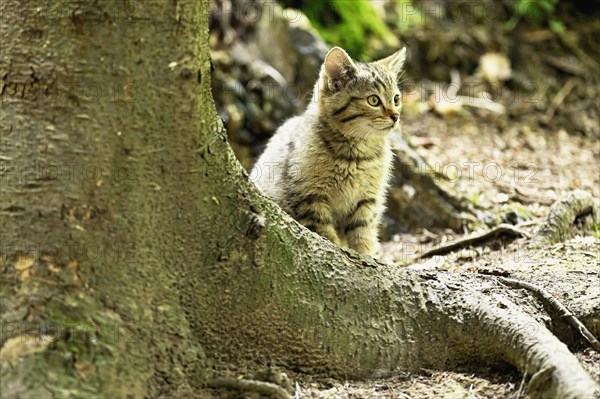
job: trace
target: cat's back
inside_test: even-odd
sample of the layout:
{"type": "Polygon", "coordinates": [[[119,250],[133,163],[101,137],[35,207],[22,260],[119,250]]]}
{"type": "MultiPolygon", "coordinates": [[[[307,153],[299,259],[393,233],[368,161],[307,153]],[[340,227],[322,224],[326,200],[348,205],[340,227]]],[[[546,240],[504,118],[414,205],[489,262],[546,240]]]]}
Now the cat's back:
{"type": "Polygon", "coordinates": [[[251,178],[259,189],[265,194],[273,198],[276,202],[280,202],[284,197],[283,186],[282,182],[291,165],[292,161],[290,158],[294,145],[294,140],[306,134],[307,123],[305,114],[289,119],[277,129],[276,133],[270,139],[264,151],[255,164],[251,173],[251,178]]]}

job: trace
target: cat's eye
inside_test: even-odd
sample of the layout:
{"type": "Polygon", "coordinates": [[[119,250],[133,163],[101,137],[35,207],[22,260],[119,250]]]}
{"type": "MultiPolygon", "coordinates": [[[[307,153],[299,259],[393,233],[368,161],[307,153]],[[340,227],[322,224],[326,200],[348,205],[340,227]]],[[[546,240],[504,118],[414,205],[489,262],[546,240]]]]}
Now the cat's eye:
{"type": "Polygon", "coordinates": [[[380,106],[381,102],[380,98],[376,95],[372,95],[368,97],[367,96],[367,100],[368,104],[374,107],[380,106]]]}
{"type": "Polygon", "coordinates": [[[395,106],[399,106],[400,101],[400,97],[399,95],[395,95],[393,101],[395,106]]]}

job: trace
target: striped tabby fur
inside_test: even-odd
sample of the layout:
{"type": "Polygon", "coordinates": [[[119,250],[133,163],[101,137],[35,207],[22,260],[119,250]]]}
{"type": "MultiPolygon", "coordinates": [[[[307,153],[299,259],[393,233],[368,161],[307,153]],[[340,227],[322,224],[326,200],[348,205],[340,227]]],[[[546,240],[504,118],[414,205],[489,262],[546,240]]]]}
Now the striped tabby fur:
{"type": "Polygon", "coordinates": [[[392,156],[389,134],[399,126],[400,94],[397,83],[405,58],[405,49],[377,62],[365,64],[354,62],[343,49],[336,47],[329,51],[322,66],[313,94],[313,100],[303,115],[290,119],[280,127],[255,165],[251,175],[259,189],[271,198],[303,225],[340,246],[349,247],[359,252],[373,255],[376,251],[378,229],[385,206],[385,194],[389,179],[392,156]]]}

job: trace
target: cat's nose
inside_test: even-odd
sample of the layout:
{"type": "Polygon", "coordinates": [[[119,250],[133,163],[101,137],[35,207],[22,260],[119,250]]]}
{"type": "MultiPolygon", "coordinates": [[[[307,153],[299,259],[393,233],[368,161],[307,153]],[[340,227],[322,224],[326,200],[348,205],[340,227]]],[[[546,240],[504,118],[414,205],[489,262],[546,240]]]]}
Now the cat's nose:
{"type": "Polygon", "coordinates": [[[398,121],[399,117],[399,114],[397,113],[393,113],[395,114],[391,114],[390,117],[394,123],[398,121]]]}

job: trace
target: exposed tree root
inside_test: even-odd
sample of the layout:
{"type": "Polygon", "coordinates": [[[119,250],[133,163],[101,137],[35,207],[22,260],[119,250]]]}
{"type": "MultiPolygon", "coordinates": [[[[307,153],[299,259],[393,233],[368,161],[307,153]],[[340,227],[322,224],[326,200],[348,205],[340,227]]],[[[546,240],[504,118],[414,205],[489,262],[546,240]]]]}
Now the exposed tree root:
{"type": "Polygon", "coordinates": [[[531,241],[530,246],[536,248],[548,244],[552,244],[564,240],[570,227],[577,217],[592,212],[594,205],[594,198],[590,193],[582,190],[575,190],[566,194],[552,205],[546,218],[531,241]]]}
{"type": "Polygon", "coordinates": [[[462,302],[446,303],[444,312],[454,311],[460,332],[456,331],[456,336],[448,336],[448,347],[459,347],[466,344],[455,341],[462,334],[469,333],[474,337],[471,343],[474,357],[484,353],[492,358],[501,359],[516,366],[525,376],[530,375],[527,393],[534,398],[592,398],[600,393],[600,388],[583,369],[577,360],[563,343],[546,328],[529,316],[518,310],[517,306],[506,300],[492,305],[488,299],[482,299],[480,294],[475,293],[471,296],[459,295],[454,299],[462,302]]]}
{"type": "Polygon", "coordinates": [[[565,318],[570,325],[575,328],[590,345],[593,349],[600,352],[600,343],[578,318],[567,308],[543,288],[530,283],[514,279],[502,277],[498,277],[498,280],[507,285],[513,287],[526,289],[531,291],[541,298],[543,302],[557,312],[560,316],[565,318]]]}
{"type": "Polygon", "coordinates": [[[517,236],[528,238],[530,237],[528,233],[514,226],[507,224],[501,224],[483,233],[478,233],[470,235],[457,241],[452,242],[443,246],[432,249],[418,256],[418,258],[425,258],[437,255],[442,255],[457,249],[463,248],[467,246],[483,242],[496,237],[502,234],[517,236]]]}
{"type": "Polygon", "coordinates": [[[264,395],[268,395],[275,399],[292,399],[292,397],[285,389],[278,385],[270,382],[268,382],[253,380],[238,379],[230,377],[221,377],[208,382],[207,386],[211,388],[223,388],[236,390],[244,392],[255,392],[264,395]]]}

